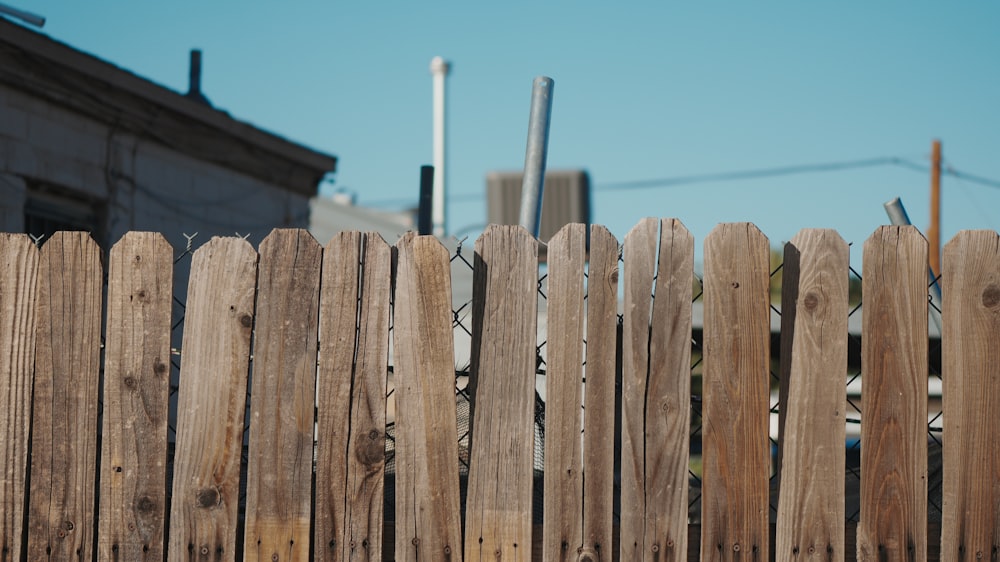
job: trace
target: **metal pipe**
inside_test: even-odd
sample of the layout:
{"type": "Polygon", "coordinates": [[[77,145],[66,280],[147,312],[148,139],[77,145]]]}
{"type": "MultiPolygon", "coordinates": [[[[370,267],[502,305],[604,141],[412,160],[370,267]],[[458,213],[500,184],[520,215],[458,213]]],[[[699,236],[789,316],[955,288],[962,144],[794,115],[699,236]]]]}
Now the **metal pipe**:
{"type": "Polygon", "coordinates": [[[535,77],[532,93],[525,163],[519,224],[524,227],[537,238],[539,231],[544,181],[554,82],[551,78],[543,76],[535,77]]]}
{"type": "Polygon", "coordinates": [[[435,175],[433,166],[423,165],[420,170],[419,200],[418,209],[418,218],[417,223],[419,235],[427,235],[433,233],[432,218],[432,206],[434,177],[435,175]]]}
{"type": "Polygon", "coordinates": [[[433,234],[438,237],[443,237],[446,233],[446,90],[446,78],[450,70],[450,64],[439,56],[433,58],[430,64],[430,70],[433,77],[433,166],[435,171],[433,181],[434,185],[432,201],[432,212],[433,234]]]}
{"type": "MultiPolygon", "coordinates": [[[[937,328],[939,334],[942,334],[942,324],[940,311],[942,306],[942,295],[940,286],[933,270],[928,266],[929,286],[929,293],[931,301],[933,305],[930,309],[930,316],[937,328]]],[[[899,197],[897,197],[887,202],[883,205],[892,224],[896,226],[908,226],[912,224],[904,207],[899,197]]]]}
{"type": "Polygon", "coordinates": [[[0,14],[8,15],[40,28],[44,26],[46,19],[42,16],[32,13],[14,8],[4,4],[0,4],[0,14]]]}

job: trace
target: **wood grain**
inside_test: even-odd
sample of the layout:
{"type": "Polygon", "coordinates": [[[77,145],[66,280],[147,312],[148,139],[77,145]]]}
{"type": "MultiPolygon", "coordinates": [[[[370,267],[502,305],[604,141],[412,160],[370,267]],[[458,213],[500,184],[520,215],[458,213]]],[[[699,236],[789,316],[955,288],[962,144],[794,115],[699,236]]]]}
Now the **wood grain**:
{"type": "MultiPolygon", "coordinates": [[[[605,227],[593,225],[590,232],[590,258],[588,267],[587,298],[586,385],[585,390],[583,473],[583,552],[591,556],[590,562],[611,561],[616,553],[613,543],[615,415],[619,257],[619,245],[617,240],[605,227]]],[[[582,556],[580,562],[588,562],[582,556]]]]}
{"type": "Polygon", "coordinates": [[[584,305],[584,275],[587,250],[587,233],[585,224],[572,224],[562,227],[548,242],[547,338],[546,401],[546,424],[544,462],[544,500],[543,545],[544,559],[552,561],[575,562],[583,547],[582,522],[583,481],[582,446],[583,418],[582,414],[585,310],[584,305]]]}
{"type": "Polygon", "coordinates": [[[927,487],[927,409],[928,343],[927,242],[914,227],[883,226],[864,243],[862,370],[863,376],[861,439],[863,445],[861,463],[861,508],[857,536],[858,560],[922,560],[926,558],[927,487]]]}
{"type": "Polygon", "coordinates": [[[86,232],[58,232],[42,247],[38,272],[38,294],[36,314],[36,348],[32,431],[28,545],[28,560],[89,560],[93,554],[97,444],[97,413],[100,360],[103,275],[98,247],[86,232]]]}
{"type": "Polygon", "coordinates": [[[532,539],[532,508],[534,375],[536,370],[537,281],[537,242],[521,227],[490,225],[476,243],[474,276],[472,372],[475,383],[475,405],[465,535],[465,559],[470,562],[491,559],[520,561],[530,559],[532,539]]]}
{"type": "Polygon", "coordinates": [[[247,242],[239,238],[214,238],[194,252],[191,264],[182,347],[176,445],[168,549],[168,560],[235,560],[237,515],[250,345],[254,321],[254,302],[258,254],[247,242]]]}
{"type": "Polygon", "coordinates": [[[159,233],[132,232],[125,235],[111,250],[109,267],[104,386],[102,455],[100,482],[100,521],[98,541],[99,560],[162,560],[165,553],[166,479],[168,407],[170,390],[170,345],[173,292],[173,249],[159,233]]]}
{"type": "Polygon", "coordinates": [[[645,217],[625,237],[623,248],[624,315],[622,349],[622,421],[620,547],[620,560],[642,560],[646,550],[644,542],[645,524],[645,430],[644,411],[649,363],[648,340],[652,309],[652,301],[658,244],[658,220],[645,217]]]}
{"type": "Polygon", "coordinates": [[[701,560],[768,560],[768,492],[769,458],[768,423],[770,314],[769,305],[769,242],[754,225],[746,223],[719,224],[705,241],[704,306],[704,393],[702,531],[701,560]]]}
{"type": "Polygon", "coordinates": [[[941,559],[947,561],[996,559],[1000,537],[1000,461],[996,446],[1000,439],[1000,417],[994,414],[1000,406],[1000,303],[1000,238],[995,231],[962,231],[945,246],[943,262],[943,373],[944,395],[943,489],[941,559]]]}
{"type": "Polygon", "coordinates": [[[319,357],[317,388],[318,409],[316,487],[314,544],[315,559],[322,561],[346,561],[344,551],[349,540],[345,525],[346,512],[348,439],[350,432],[351,390],[353,378],[359,304],[361,249],[361,232],[339,232],[324,249],[320,300],[319,357]]]}
{"type": "Polygon", "coordinates": [[[376,561],[381,559],[382,549],[385,449],[385,420],[391,279],[391,249],[377,233],[344,232],[337,235],[325,249],[320,302],[319,427],[317,456],[316,543],[315,555],[317,560],[341,560],[376,561]]]}
{"type": "Polygon", "coordinates": [[[0,561],[7,562],[21,559],[24,547],[23,532],[26,492],[26,479],[36,336],[35,327],[36,287],[39,263],[39,254],[36,246],[26,234],[0,234],[0,337],[0,421],[0,456],[2,475],[0,485],[0,561]]]}
{"type": "Polygon", "coordinates": [[[782,311],[781,382],[788,387],[781,405],[784,417],[781,446],[783,451],[775,553],[777,561],[820,558],[833,562],[844,561],[845,505],[845,401],[844,377],[847,372],[847,335],[849,247],[834,230],[808,229],[799,232],[785,247],[782,274],[782,311]]]}
{"type": "Polygon", "coordinates": [[[452,296],[449,252],[436,238],[409,233],[397,243],[397,270],[395,288],[393,340],[397,413],[395,425],[396,483],[395,560],[415,562],[419,560],[461,560],[461,521],[458,464],[458,437],[455,398],[454,353],[451,307],[452,296]]]}
{"type": "Polygon", "coordinates": [[[320,275],[322,248],[306,230],[275,229],[260,245],[251,397],[247,495],[244,557],[250,561],[307,561],[310,555],[310,534],[314,422],[320,275]]]}
{"type": "Polygon", "coordinates": [[[694,263],[694,239],[677,219],[662,219],[660,223],[655,293],[649,339],[649,361],[645,401],[643,405],[646,442],[644,455],[645,469],[645,523],[643,560],[660,562],[684,560],[687,549],[688,482],[690,417],[692,310],[694,263]]]}

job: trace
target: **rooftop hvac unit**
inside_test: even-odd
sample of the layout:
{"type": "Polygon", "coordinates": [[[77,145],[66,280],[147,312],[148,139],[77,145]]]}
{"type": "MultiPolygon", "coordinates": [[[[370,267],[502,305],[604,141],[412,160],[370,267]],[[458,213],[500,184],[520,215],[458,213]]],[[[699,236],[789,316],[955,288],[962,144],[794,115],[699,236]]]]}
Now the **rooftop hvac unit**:
{"type": "MultiPolygon", "coordinates": [[[[590,224],[591,217],[590,200],[590,183],[588,173],[582,170],[547,171],[545,175],[539,235],[539,240],[546,243],[563,226],[570,223],[579,223],[590,224]]],[[[487,188],[488,222],[495,224],[519,224],[523,172],[490,172],[487,176],[487,188]]]]}

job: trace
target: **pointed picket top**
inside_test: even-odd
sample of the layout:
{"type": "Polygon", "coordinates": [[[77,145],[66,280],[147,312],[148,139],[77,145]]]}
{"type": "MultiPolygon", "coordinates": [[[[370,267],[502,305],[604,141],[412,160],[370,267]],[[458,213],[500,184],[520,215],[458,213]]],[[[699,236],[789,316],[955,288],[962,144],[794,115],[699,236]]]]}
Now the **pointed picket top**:
{"type": "Polygon", "coordinates": [[[996,486],[996,476],[1000,470],[1000,461],[996,454],[996,444],[1000,439],[1000,417],[983,413],[995,412],[1000,404],[1000,302],[1000,235],[990,230],[963,230],[945,245],[943,256],[943,311],[942,358],[944,411],[949,412],[944,418],[943,469],[941,559],[947,561],[970,559],[991,559],[996,556],[998,523],[1000,519],[1000,493],[996,486]]]}

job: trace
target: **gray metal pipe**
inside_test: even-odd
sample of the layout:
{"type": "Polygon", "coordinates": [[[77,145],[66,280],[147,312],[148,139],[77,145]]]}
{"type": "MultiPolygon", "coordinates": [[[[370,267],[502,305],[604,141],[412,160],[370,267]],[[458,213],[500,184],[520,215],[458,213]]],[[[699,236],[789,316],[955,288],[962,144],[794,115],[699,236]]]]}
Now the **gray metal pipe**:
{"type": "Polygon", "coordinates": [[[522,187],[522,194],[519,224],[525,228],[537,238],[539,231],[544,181],[554,82],[550,77],[540,76],[534,79],[532,93],[524,173],[522,187]]]}
{"type": "MultiPolygon", "coordinates": [[[[930,308],[930,316],[938,330],[941,335],[942,324],[940,311],[942,306],[942,295],[940,286],[935,275],[935,272],[928,267],[929,285],[929,293],[931,302],[934,306],[930,308]]],[[[908,226],[912,224],[904,207],[899,197],[897,197],[887,202],[883,205],[891,222],[894,226],[908,226]]]]}

